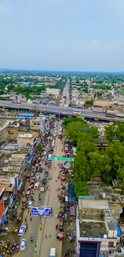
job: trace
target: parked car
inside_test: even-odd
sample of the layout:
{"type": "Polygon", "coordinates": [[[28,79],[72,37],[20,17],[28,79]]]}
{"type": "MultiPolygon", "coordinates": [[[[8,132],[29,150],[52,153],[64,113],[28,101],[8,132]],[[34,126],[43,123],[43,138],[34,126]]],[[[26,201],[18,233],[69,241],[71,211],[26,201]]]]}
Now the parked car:
{"type": "Polygon", "coordinates": [[[22,225],[19,230],[18,235],[19,236],[23,236],[26,230],[26,226],[24,226],[22,225]]]}
{"type": "Polygon", "coordinates": [[[22,239],[20,245],[20,251],[25,251],[26,249],[26,239],[22,239]]]}

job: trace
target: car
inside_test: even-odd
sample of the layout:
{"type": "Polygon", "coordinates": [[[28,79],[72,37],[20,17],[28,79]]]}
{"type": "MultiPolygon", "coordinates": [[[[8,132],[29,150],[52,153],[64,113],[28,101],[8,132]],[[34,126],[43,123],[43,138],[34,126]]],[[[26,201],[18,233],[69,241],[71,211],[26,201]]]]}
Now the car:
{"type": "Polygon", "coordinates": [[[40,174],[43,170],[43,168],[41,166],[39,169],[40,174]]]}
{"type": "Polygon", "coordinates": [[[25,251],[26,249],[26,239],[22,239],[20,245],[20,251],[25,251]]]}
{"type": "Polygon", "coordinates": [[[48,177],[49,173],[50,172],[46,171],[44,173],[44,177],[48,177]]]}
{"type": "Polygon", "coordinates": [[[28,206],[28,208],[31,208],[33,205],[33,201],[29,201],[28,206]]]}
{"type": "Polygon", "coordinates": [[[26,226],[22,225],[19,230],[18,235],[19,236],[23,236],[26,230],[26,226]]]}
{"type": "Polygon", "coordinates": [[[39,181],[40,180],[40,176],[36,176],[36,180],[39,181]]]}
{"type": "Polygon", "coordinates": [[[42,181],[43,184],[46,184],[47,182],[47,178],[45,176],[42,181]]]}

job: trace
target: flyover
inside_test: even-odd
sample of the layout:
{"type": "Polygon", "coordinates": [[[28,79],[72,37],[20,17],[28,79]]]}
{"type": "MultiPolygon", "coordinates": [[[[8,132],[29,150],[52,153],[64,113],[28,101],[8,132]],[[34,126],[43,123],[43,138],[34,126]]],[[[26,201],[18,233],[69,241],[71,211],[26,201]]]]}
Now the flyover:
{"type": "Polygon", "coordinates": [[[102,120],[109,121],[115,121],[124,122],[124,119],[108,117],[105,116],[105,113],[93,112],[91,111],[93,110],[81,109],[78,111],[80,111],[79,115],[78,112],[76,114],[75,112],[79,110],[69,107],[65,107],[46,105],[25,103],[18,104],[14,104],[10,101],[4,101],[0,100],[0,107],[8,108],[9,109],[22,110],[37,111],[37,110],[51,113],[52,112],[58,114],[62,114],[76,116],[81,116],[86,118],[102,120]]]}

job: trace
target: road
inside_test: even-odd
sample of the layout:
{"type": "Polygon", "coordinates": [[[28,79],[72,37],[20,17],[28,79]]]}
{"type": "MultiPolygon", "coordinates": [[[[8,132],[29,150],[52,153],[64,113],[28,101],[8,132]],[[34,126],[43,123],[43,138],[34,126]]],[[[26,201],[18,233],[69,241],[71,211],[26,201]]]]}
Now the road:
{"type": "MultiPolygon", "coordinates": [[[[61,107],[56,106],[44,105],[39,104],[39,110],[40,110],[59,113],[72,114],[76,111],[77,111],[77,109],[68,107],[61,107]]],[[[37,105],[35,104],[24,103],[20,104],[13,104],[12,102],[8,101],[4,101],[0,100],[0,106],[2,107],[13,108],[22,109],[37,110],[37,105]]],[[[97,112],[93,113],[91,110],[81,109],[80,110],[78,110],[82,113],[81,114],[93,116],[98,116],[105,117],[105,114],[103,113],[95,113],[97,112]]]]}
{"type": "Polygon", "coordinates": [[[70,80],[68,79],[63,90],[62,98],[62,102],[63,102],[65,103],[61,106],[68,107],[69,106],[70,100],[69,92],[70,86],[70,80]]]}
{"type": "MultiPolygon", "coordinates": [[[[19,253],[14,255],[16,257],[26,257],[28,256],[33,257],[34,255],[35,244],[37,236],[37,232],[39,228],[40,220],[41,222],[40,217],[32,217],[32,221],[30,221],[30,212],[28,213],[26,209],[24,212],[22,225],[25,225],[25,218],[27,214],[28,231],[27,229],[27,231],[21,239],[23,238],[26,239],[27,245],[26,251],[22,252],[19,251],[19,253]],[[32,243],[31,240],[31,235],[34,239],[34,240],[32,243]]],[[[38,190],[34,190],[34,196],[33,196],[35,201],[34,204],[34,206],[41,206],[41,203],[39,203],[38,190]]],[[[41,193],[41,195],[42,203],[43,203],[45,195],[45,193],[41,193]]],[[[38,174],[42,180],[44,176],[44,172],[38,174]]]]}
{"type": "MultiPolygon", "coordinates": [[[[58,163],[57,161],[53,161],[52,164],[52,179],[50,182],[49,189],[50,187],[50,193],[48,202],[48,206],[51,206],[52,208],[52,217],[48,218],[46,218],[46,220],[44,228],[43,238],[42,242],[41,249],[40,257],[45,256],[49,256],[51,247],[55,247],[57,254],[56,252],[57,257],[61,257],[62,242],[61,242],[56,239],[56,224],[58,224],[58,219],[55,218],[55,214],[57,214],[59,210],[60,204],[57,197],[58,191],[57,193],[56,188],[59,184],[60,187],[60,182],[59,180],[56,182],[57,177],[59,173],[59,168],[58,163]],[[50,232],[51,236],[52,237],[45,238],[45,235],[48,235],[50,232]]],[[[61,141],[57,136],[56,143],[56,147],[54,153],[57,156],[62,156],[62,151],[61,153],[62,145],[61,141]]],[[[59,131],[59,126],[58,129],[59,131]]]]}
{"type": "MultiPolygon", "coordinates": [[[[110,117],[106,117],[104,113],[94,112],[91,111],[93,110],[81,109],[80,110],[73,108],[67,107],[55,106],[43,105],[39,104],[39,108],[38,106],[39,111],[53,112],[55,113],[69,115],[81,116],[89,118],[95,118],[114,121],[118,121],[120,122],[124,121],[124,119],[114,118],[110,117]]],[[[8,101],[4,101],[0,100],[0,107],[4,107],[16,109],[27,110],[27,109],[29,110],[36,111],[37,109],[37,105],[35,104],[21,103],[23,104],[13,104],[12,102],[8,101]]]]}

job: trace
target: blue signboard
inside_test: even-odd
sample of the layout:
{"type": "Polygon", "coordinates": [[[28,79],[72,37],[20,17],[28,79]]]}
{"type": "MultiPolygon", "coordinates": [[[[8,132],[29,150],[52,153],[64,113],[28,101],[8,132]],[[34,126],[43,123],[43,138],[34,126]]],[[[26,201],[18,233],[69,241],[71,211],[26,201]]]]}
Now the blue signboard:
{"type": "Polygon", "coordinates": [[[32,216],[39,216],[50,217],[52,213],[52,208],[50,207],[33,207],[31,211],[32,216]]]}

